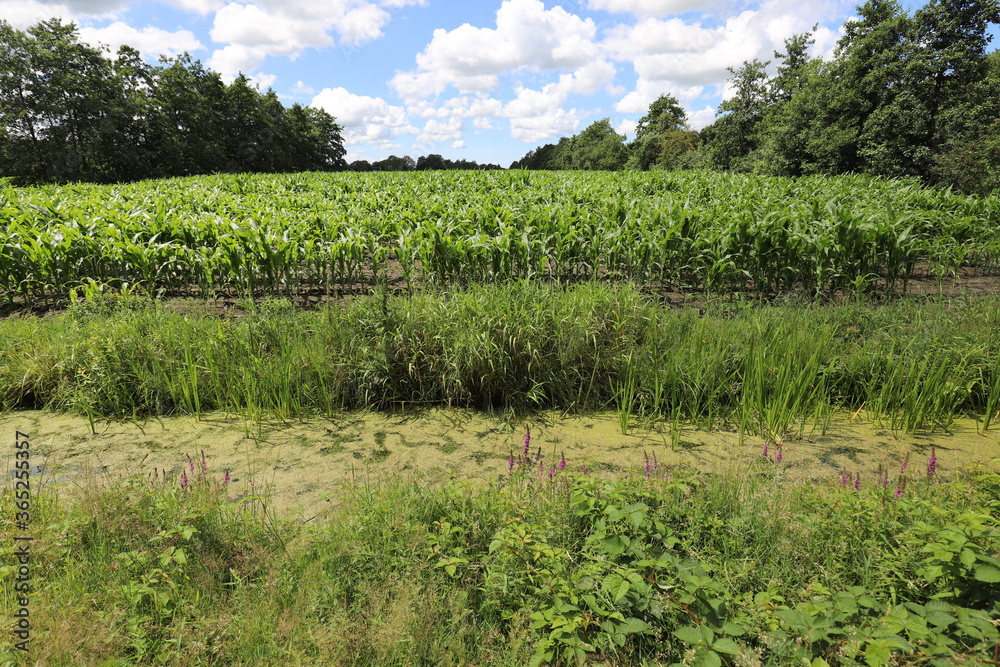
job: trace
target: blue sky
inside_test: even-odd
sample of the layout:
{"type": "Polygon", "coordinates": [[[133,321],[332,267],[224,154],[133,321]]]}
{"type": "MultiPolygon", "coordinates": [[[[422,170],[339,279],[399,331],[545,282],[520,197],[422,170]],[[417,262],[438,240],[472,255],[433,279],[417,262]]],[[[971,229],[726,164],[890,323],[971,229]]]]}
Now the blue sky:
{"type": "MultiPolygon", "coordinates": [[[[20,29],[53,16],[78,23],[83,39],[115,49],[122,43],[137,47],[149,61],[186,51],[229,80],[242,71],[264,89],[271,87],[286,102],[324,107],[343,125],[349,160],[438,153],[449,158],[508,164],[534,147],[580,131],[596,119],[610,118],[614,127],[631,138],[637,120],[659,94],[672,94],[681,101],[695,130],[709,124],[726,92],[727,69],[754,57],[769,61],[788,37],[818,24],[814,54],[828,57],[857,3],[832,0],[697,1],[693,0],[298,0],[0,0],[0,16],[20,29]]],[[[903,5],[911,9],[924,3],[907,1],[903,5]]]]}

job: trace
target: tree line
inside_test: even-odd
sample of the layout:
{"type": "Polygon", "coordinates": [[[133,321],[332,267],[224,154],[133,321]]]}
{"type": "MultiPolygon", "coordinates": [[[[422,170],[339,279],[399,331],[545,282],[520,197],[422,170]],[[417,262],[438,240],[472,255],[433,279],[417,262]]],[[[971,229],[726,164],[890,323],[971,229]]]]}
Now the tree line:
{"type": "Polygon", "coordinates": [[[730,70],[733,95],[720,105],[715,122],[698,133],[690,130],[683,110],[671,95],[660,96],[637,126],[635,141],[629,143],[612,129],[608,119],[597,121],[577,135],[535,149],[510,166],[534,169],[598,169],[703,168],[791,176],[814,174],[867,173],[890,177],[912,177],[971,193],[985,194],[1000,186],[1000,51],[987,54],[989,25],[1000,22],[998,0],[933,0],[910,15],[894,0],[870,0],[856,8],[858,18],[848,22],[830,60],[810,56],[813,31],[789,37],[773,61],[752,60],[730,70]]]}
{"type": "Polygon", "coordinates": [[[295,104],[286,108],[272,90],[261,92],[242,74],[226,85],[218,73],[208,70],[188,55],[161,59],[157,65],[146,64],[136,49],[123,45],[112,58],[105,51],[81,42],[77,27],[54,18],[21,31],[0,20],[0,175],[22,184],[77,181],[110,182],[221,172],[282,172],[339,170],[346,166],[340,126],[328,112],[295,104]]]}
{"type": "Polygon", "coordinates": [[[348,170],[362,172],[385,171],[418,171],[441,170],[498,170],[504,168],[498,164],[480,164],[475,161],[463,160],[453,160],[446,158],[439,154],[430,154],[426,156],[420,156],[415,160],[409,156],[400,157],[395,155],[391,155],[384,159],[372,162],[362,159],[351,162],[348,166],[348,170]]]}

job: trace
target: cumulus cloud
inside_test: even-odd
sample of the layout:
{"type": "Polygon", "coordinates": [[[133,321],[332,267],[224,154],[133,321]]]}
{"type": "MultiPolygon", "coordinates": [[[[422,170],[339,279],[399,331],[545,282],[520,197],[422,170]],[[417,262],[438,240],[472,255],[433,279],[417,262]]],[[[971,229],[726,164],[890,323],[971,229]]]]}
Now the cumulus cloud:
{"type": "Polygon", "coordinates": [[[214,52],[206,64],[207,68],[220,73],[225,81],[232,81],[238,74],[251,72],[257,68],[267,56],[267,51],[263,48],[239,45],[230,45],[214,52]]]}
{"type": "Polygon", "coordinates": [[[627,119],[623,119],[615,129],[618,134],[625,135],[635,134],[637,126],[637,121],[627,119]]]}
{"type": "Polygon", "coordinates": [[[445,121],[435,119],[431,119],[427,121],[422,131],[417,138],[417,142],[424,144],[449,141],[454,142],[460,142],[462,137],[463,123],[462,119],[458,117],[453,117],[445,121]]]}
{"type": "Polygon", "coordinates": [[[187,11],[201,15],[206,15],[220,8],[225,4],[225,0],[160,0],[163,2],[181,9],[187,11]]]}
{"type": "Polygon", "coordinates": [[[307,46],[329,46],[333,41],[320,23],[305,16],[290,15],[283,12],[272,12],[266,8],[251,4],[244,5],[232,3],[220,9],[215,15],[211,36],[213,41],[247,49],[256,49],[271,55],[286,55],[295,53],[307,46]]]}
{"type": "Polygon", "coordinates": [[[599,49],[595,42],[596,24],[590,19],[583,19],[557,6],[548,10],[540,0],[506,0],[496,12],[496,28],[478,28],[466,23],[451,31],[440,29],[434,31],[432,40],[416,58],[418,67],[416,71],[397,73],[390,83],[399,94],[410,100],[440,94],[450,85],[462,93],[490,91],[499,84],[498,75],[519,68],[527,68],[537,71],[577,68],[599,58],[599,49]]]}
{"type": "Polygon", "coordinates": [[[514,117],[510,119],[511,134],[512,138],[531,143],[535,143],[558,136],[568,136],[575,133],[579,127],[583,114],[575,109],[566,110],[559,108],[544,114],[525,117],[514,117]]]}
{"type": "Polygon", "coordinates": [[[107,45],[112,53],[116,52],[120,46],[127,45],[137,49],[146,60],[155,60],[162,54],[173,57],[185,52],[192,52],[205,48],[192,32],[185,30],[171,32],[152,27],[138,29],[121,22],[117,21],[103,28],[80,28],[80,39],[93,45],[107,45]]]}
{"type": "Polygon", "coordinates": [[[691,11],[704,11],[719,3],[705,0],[588,0],[588,8],[623,13],[631,13],[644,16],[664,16],[674,14],[680,14],[691,11]]]}
{"type": "Polygon", "coordinates": [[[42,0],[0,0],[0,17],[17,29],[23,30],[43,20],[58,18],[68,21],[89,18],[103,18],[112,17],[128,4],[128,0],[95,0],[88,2],[75,2],[68,0],[61,2],[49,2],[42,0]]]}
{"type": "Polygon", "coordinates": [[[344,126],[344,140],[346,145],[371,144],[384,148],[399,147],[391,142],[400,135],[415,133],[419,131],[409,124],[406,111],[401,107],[391,105],[381,98],[354,94],[341,87],[323,89],[312,101],[311,106],[323,109],[335,117],[338,123],[344,126]]]}
{"type": "Polygon", "coordinates": [[[518,88],[516,97],[504,106],[503,115],[511,119],[512,137],[526,141],[536,141],[557,136],[567,128],[577,128],[583,114],[574,109],[569,112],[564,110],[571,94],[591,95],[610,85],[616,73],[614,66],[604,61],[598,61],[583,66],[574,72],[561,74],[556,82],[544,86],[540,89],[518,88]]]}
{"type": "MultiPolygon", "coordinates": [[[[813,25],[829,17],[839,4],[834,0],[803,5],[787,0],[766,0],[756,9],[739,12],[706,27],[699,21],[687,21],[677,17],[655,18],[665,12],[652,11],[657,7],[679,6],[683,0],[658,2],[651,0],[591,0],[591,4],[646,15],[634,23],[620,25],[610,30],[602,45],[614,60],[630,63],[637,75],[635,88],[619,99],[614,108],[621,113],[643,113],[660,94],[673,94],[688,111],[691,127],[698,128],[709,124],[714,114],[708,106],[692,112],[697,104],[704,105],[709,96],[726,96],[725,83],[729,76],[728,68],[735,68],[752,59],[772,60],[774,52],[783,50],[785,40],[795,34],[809,31],[813,25]]],[[[837,32],[821,27],[815,34],[816,43],[812,51],[816,57],[832,51],[838,37],[837,32]]]]}
{"type": "Polygon", "coordinates": [[[705,108],[688,113],[688,125],[694,130],[700,130],[714,122],[716,115],[716,110],[707,105],[705,108]]]}
{"type": "MultiPolygon", "coordinates": [[[[256,0],[256,2],[229,2],[216,8],[211,35],[212,41],[225,45],[212,54],[209,64],[227,77],[259,67],[267,56],[296,58],[305,49],[337,45],[353,48],[381,37],[385,26],[391,19],[391,13],[385,8],[396,9],[409,5],[424,4],[424,0],[384,0],[377,2],[366,0],[330,0],[320,3],[309,0],[256,0]]],[[[212,7],[207,0],[172,0],[176,3],[191,4],[197,12],[212,7]]]]}

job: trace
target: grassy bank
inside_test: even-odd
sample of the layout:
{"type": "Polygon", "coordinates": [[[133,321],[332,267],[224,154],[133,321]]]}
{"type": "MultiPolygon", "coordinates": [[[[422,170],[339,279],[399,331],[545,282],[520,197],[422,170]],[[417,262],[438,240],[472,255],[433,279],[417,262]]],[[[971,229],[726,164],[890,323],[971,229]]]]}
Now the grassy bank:
{"type": "Polygon", "coordinates": [[[734,304],[675,309],[660,305],[630,287],[588,284],[566,289],[526,282],[400,297],[380,294],[316,311],[302,311],[283,301],[265,301],[229,317],[181,315],[140,296],[92,293],[65,313],[44,318],[24,316],[0,320],[0,405],[5,409],[47,407],[105,418],[224,410],[254,420],[336,414],[341,409],[445,405],[523,412],[541,408],[568,411],[618,409],[623,431],[638,417],[713,428],[725,423],[776,440],[822,424],[833,408],[860,411],[893,430],[947,429],[956,414],[970,414],[989,426],[1000,408],[1000,303],[993,299],[939,301],[905,300],[883,303],[743,305],[734,304]]]}
{"type": "MultiPolygon", "coordinates": [[[[33,501],[31,654],[16,652],[9,635],[0,638],[0,665],[175,665],[522,665],[532,663],[763,665],[997,664],[1000,587],[999,476],[982,471],[943,482],[929,460],[911,460],[904,470],[874,470],[830,484],[794,484],[764,460],[749,473],[708,475],[649,462],[644,474],[609,480],[580,469],[578,462],[542,458],[526,443],[497,483],[426,485],[418,478],[379,473],[332,496],[327,510],[308,524],[281,521],[269,509],[266,495],[238,500],[223,474],[195,459],[183,465],[184,476],[155,474],[90,480],[60,494],[43,490],[33,501]]],[[[4,609],[14,608],[12,571],[0,565],[4,609]]],[[[12,544],[13,528],[4,521],[3,544],[12,544]]],[[[4,507],[13,492],[10,480],[3,485],[4,507]]]]}

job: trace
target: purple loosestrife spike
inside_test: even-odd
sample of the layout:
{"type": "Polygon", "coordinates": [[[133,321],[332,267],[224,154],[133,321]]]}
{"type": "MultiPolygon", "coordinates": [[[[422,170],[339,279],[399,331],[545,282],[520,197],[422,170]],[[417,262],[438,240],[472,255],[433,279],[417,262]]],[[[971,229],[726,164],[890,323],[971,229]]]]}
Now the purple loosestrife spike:
{"type": "Polygon", "coordinates": [[[860,489],[861,484],[860,475],[859,473],[855,473],[853,487],[855,491],[859,491],[860,489]]]}
{"type": "Polygon", "coordinates": [[[903,463],[901,465],[900,470],[900,474],[906,473],[905,472],[908,467],[910,455],[908,451],[905,457],[903,463]]]}
{"type": "Polygon", "coordinates": [[[840,473],[840,485],[842,488],[847,486],[850,480],[848,476],[847,476],[845,472],[840,473]]]}
{"type": "Polygon", "coordinates": [[[514,458],[512,452],[511,452],[508,459],[508,465],[509,473],[512,473],[514,466],[514,458]]]}
{"type": "Polygon", "coordinates": [[[647,478],[649,478],[651,470],[650,462],[649,458],[648,453],[644,452],[645,462],[645,474],[647,478]]]}
{"type": "Polygon", "coordinates": [[[187,487],[188,485],[188,478],[186,472],[182,471],[181,476],[181,486],[183,487],[187,487]]]}
{"type": "Polygon", "coordinates": [[[656,457],[654,452],[652,456],[653,462],[653,467],[654,471],[658,470],[659,466],[658,461],[656,457]]]}
{"type": "Polygon", "coordinates": [[[189,469],[193,474],[194,470],[194,461],[190,458],[192,457],[188,456],[189,468],[189,469]]]}
{"type": "Polygon", "coordinates": [[[558,468],[560,471],[565,469],[567,466],[567,462],[566,462],[564,453],[561,455],[561,459],[558,468]]]}
{"type": "Polygon", "coordinates": [[[762,455],[765,459],[769,457],[768,442],[765,440],[763,444],[763,448],[762,455]]]}
{"type": "Polygon", "coordinates": [[[934,477],[936,473],[937,464],[937,460],[935,448],[932,444],[931,451],[931,455],[928,461],[927,466],[927,477],[930,479],[934,477]]]}
{"type": "Polygon", "coordinates": [[[780,448],[779,447],[775,455],[775,462],[777,463],[781,463],[783,456],[782,449],[780,448]]]}
{"type": "Polygon", "coordinates": [[[231,480],[229,469],[228,468],[224,470],[224,475],[223,479],[224,483],[229,483],[231,480]]]}
{"type": "Polygon", "coordinates": [[[531,437],[530,433],[530,429],[526,424],[526,432],[523,441],[523,450],[525,457],[529,456],[530,448],[531,437]]]}

